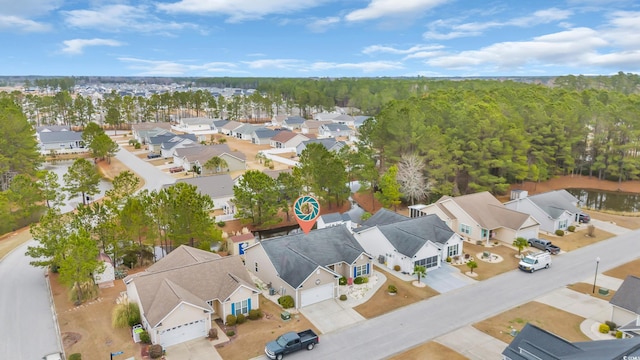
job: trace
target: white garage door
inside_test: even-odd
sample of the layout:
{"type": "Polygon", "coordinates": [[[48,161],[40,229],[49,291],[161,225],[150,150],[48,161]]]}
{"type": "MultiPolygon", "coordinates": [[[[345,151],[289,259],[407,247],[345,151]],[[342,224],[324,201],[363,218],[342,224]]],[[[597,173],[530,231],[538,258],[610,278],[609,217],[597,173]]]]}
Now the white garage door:
{"type": "Polygon", "coordinates": [[[205,320],[201,318],[201,320],[196,321],[185,324],[168,329],[163,330],[159,332],[159,339],[158,343],[165,348],[170,346],[201,337],[207,336],[205,320]]]}
{"type": "Polygon", "coordinates": [[[526,239],[534,238],[538,237],[538,229],[536,228],[532,228],[534,229],[524,229],[520,230],[517,234],[518,237],[522,237],[526,239]]]}
{"type": "Polygon", "coordinates": [[[307,306],[321,301],[333,298],[333,293],[334,285],[331,283],[316,287],[312,289],[301,291],[301,302],[300,307],[307,306]]]}

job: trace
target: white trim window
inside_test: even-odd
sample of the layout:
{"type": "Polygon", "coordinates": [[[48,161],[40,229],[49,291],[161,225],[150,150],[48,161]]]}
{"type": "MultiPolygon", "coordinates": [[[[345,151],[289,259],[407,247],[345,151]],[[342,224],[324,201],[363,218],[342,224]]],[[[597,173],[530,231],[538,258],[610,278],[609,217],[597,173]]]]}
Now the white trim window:
{"type": "Polygon", "coordinates": [[[465,234],[470,235],[471,233],[471,226],[464,224],[460,224],[460,232],[464,233],[465,234]]]}
{"type": "Polygon", "coordinates": [[[246,299],[235,303],[234,308],[235,306],[235,311],[234,315],[236,316],[240,314],[246,314],[249,312],[248,303],[248,299],[246,299]]]}
{"type": "Polygon", "coordinates": [[[448,256],[451,257],[459,255],[459,244],[455,244],[448,247],[448,256]]]}
{"type": "Polygon", "coordinates": [[[368,275],[367,270],[367,264],[362,264],[364,265],[355,266],[354,269],[356,277],[366,275],[368,275]]]}

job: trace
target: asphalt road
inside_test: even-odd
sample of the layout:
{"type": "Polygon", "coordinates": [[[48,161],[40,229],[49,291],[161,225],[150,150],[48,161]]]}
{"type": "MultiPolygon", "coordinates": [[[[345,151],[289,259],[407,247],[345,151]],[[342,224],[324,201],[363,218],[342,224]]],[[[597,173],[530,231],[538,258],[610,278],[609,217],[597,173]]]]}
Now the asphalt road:
{"type": "Polygon", "coordinates": [[[152,190],[157,190],[161,189],[163,185],[175,183],[176,179],[169,174],[157,169],[156,167],[133,154],[122,148],[118,152],[115,157],[125,165],[144,179],[145,183],[143,189],[152,190]]]}
{"type": "Polygon", "coordinates": [[[419,302],[384,315],[355,325],[342,330],[321,336],[320,344],[312,351],[303,351],[286,356],[289,359],[384,359],[459,328],[476,322],[532,300],[544,294],[572,283],[583,281],[591,281],[595,275],[596,257],[600,258],[599,273],[640,257],[640,230],[638,230],[567,253],[553,257],[553,266],[549,269],[531,274],[517,270],[419,302]]]}
{"type": "Polygon", "coordinates": [[[49,292],[43,270],[29,265],[30,258],[24,256],[27,246],[36,244],[32,241],[29,241],[4,258],[0,263],[0,277],[1,281],[0,302],[0,359],[23,360],[29,360],[40,359],[47,354],[59,351],[58,333],[52,312],[49,292]]]}

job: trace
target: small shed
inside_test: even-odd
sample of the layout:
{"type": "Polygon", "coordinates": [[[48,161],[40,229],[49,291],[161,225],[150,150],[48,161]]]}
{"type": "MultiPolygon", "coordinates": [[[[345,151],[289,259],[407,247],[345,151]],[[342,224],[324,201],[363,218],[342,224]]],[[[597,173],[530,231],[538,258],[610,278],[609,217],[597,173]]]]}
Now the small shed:
{"type": "Polygon", "coordinates": [[[250,232],[239,235],[231,236],[227,239],[227,247],[229,251],[229,255],[238,255],[243,257],[246,248],[256,243],[255,236],[250,232]]]}

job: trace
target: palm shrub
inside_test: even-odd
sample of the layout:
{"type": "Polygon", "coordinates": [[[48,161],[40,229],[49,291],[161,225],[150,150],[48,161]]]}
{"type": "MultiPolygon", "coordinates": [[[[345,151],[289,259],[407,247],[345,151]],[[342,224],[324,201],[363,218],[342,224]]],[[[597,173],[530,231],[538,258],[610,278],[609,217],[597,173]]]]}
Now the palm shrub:
{"type": "Polygon", "coordinates": [[[478,267],[478,265],[474,260],[470,260],[472,261],[467,262],[467,266],[470,268],[470,272],[473,273],[473,270],[478,267]]]}
{"type": "Polygon", "coordinates": [[[416,265],[414,267],[414,275],[417,275],[418,277],[418,282],[420,282],[422,277],[425,277],[426,275],[426,266],[416,265]]]}
{"type": "Polygon", "coordinates": [[[518,255],[521,255],[521,251],[528,246],[528,240],[522,237],[519,237],[515,239],[512,244],[514,246],[518,249],[518,255]]]}

